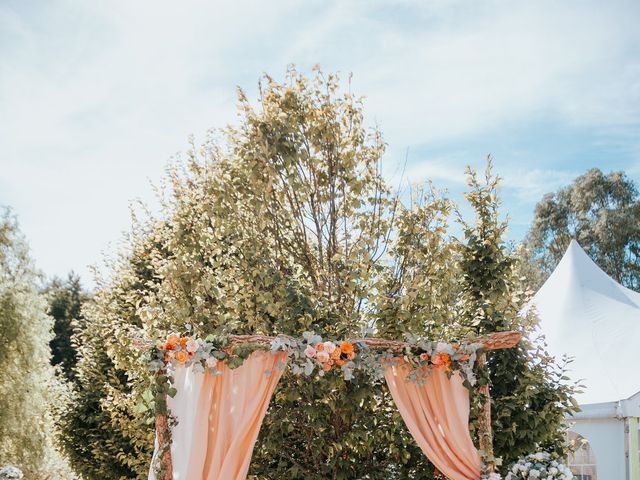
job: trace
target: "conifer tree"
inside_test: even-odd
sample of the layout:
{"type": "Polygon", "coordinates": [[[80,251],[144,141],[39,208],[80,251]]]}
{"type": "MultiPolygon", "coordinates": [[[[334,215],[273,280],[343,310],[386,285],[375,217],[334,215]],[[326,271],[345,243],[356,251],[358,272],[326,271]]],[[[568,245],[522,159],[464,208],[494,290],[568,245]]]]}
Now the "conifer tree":
{"type": "Polygon", "coordinates": [[[519,330],[525,334],[524,340],[515,348],[488,352],[488,361],[495,453],[506,465],[521,455],[533,452],[540,448],[564,454],[565,415],[576,410],[573,398],[574,388],[563,381],[566,364],[562,359],[554,360],[545,350],[543,340],[535,334],[536,318],[530,314],[521,314],[531,294],[517,277],[517,256],[509,253],[504,237],[507,229],[507,222],[500,219],[498,191],[500,178],[492,173],[492,163],[489,157],[483,182],[473,170],[467,170],[469,190],[464,195],[475,213],[475,223],[469,224],[463,221],[464,235],[461,252],[462,288],[462,326],[477,335],[500,331],[519,330]]]}

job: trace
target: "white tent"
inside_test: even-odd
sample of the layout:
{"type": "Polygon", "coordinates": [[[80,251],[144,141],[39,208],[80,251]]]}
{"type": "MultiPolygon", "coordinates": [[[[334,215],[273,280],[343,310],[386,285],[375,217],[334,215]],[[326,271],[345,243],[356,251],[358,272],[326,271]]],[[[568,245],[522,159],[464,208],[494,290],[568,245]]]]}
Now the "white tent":
{"type": "Polygon", "coordinates": [[[553,273],[533,298],[532,303],[536,306],[540,319],[542,333],[546,336],[550,353],[559,356],[566,354],[574,358],[569,374],[572,380],[579,380],[587,388],[577,399],[581,405],[624,400],[640,391],[640,294],[618,284],[598,267],[573,239],[569,247],[553,273]]]}

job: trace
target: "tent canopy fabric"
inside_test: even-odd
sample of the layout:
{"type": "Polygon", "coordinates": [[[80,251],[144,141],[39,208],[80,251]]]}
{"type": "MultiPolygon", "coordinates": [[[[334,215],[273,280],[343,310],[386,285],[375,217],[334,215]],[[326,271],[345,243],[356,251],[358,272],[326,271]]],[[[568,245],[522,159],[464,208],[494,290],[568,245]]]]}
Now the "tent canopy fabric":
{"type": "Polygon", "coordinates": [[[576,241],[572,240],[565,254],[552,274],[533,298],[530,305],[534,305],[539,315],[541,332],[545,335],[550,353],[559,358],[564,354],[573,358],[568,375],[573,380],[579,380],[585,387],[584,392],[576,397],[580,404],[588,404],[622,400],[630,397],[640,391],[640,294],[617,283],[604,272],[593,262],[576,241]]]}

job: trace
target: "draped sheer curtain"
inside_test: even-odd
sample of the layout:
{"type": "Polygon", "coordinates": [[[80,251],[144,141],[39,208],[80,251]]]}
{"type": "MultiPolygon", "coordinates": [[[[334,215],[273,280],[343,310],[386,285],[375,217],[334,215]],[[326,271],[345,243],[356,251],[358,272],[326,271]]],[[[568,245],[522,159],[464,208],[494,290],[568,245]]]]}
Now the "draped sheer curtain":
{"type": "MultiPolygon", "coordinates": [[[[220,375],[194,372],[191,368],[179,368],[174,375],[174,383],[178,392],[175,397],[168,400],[168,406],[177,423],[172,429],[173,480],[241,480],[246,478],[254,446],[264,417],[276,386],[283,372],[284,364],[287,360],[286,353],[271,354],[270,352],[256,351],[239,368],[231,370],[225,365],[219,364],[220,375]]],[[[154,474],[150,471],[149,480],[155,480],[154,474]]]]}
{"type": "MultiPolygon", "coordinates": [[[[256,440],[270,401],[282,374],[287,357],[285,352],[275,354],[257,350],[239,368],[232,370],[223,364],[219,364],[220,375],[196,373],[190,368],[178,368],[174,375],[174,384],[178,392],[176,396],[168,399],[168,405],[177,422],[172,429],[173,480],[242,480],[246,478],[256,440]]],[[[423,384],[406,380],[411,368],[406,364],[386,366],[385,376],[389,389],[401,415],[414,439],[427,457],[449,480],[476,480],[480,478],[480,457],[469,434],[469,394],[459,373],[454,373],[449,379],[443,368],[435,368],[423,384]]],[[[148,480],[156,480],[152,470],[148,480]]]]}
{"type": "Polygon", "coordinates": [[[471,438],[468,425],[470,406],[468,389],[464,387],[462,377],[456,372],[449,379],[443,368],[434,368],[424,384],[406,380],[410,368],[407,364],[386,366],[385,376],[389,389],[403,419],[413,437],[423,452],[435,466],[450,480],[476,480],[480,478],[481,470],[481,460],[471,438]]]}

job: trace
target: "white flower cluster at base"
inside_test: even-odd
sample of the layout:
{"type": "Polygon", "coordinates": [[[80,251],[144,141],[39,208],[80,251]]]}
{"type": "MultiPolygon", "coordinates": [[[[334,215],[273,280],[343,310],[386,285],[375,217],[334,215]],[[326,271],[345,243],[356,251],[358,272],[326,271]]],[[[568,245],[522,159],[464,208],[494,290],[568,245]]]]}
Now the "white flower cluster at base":
{"type": "Polygon", "coordinates": [[[508,474],[506,475],[505,480],[531,479],[536,480],[571,480],[575,477],[568,466],[556,460],[547,452],[538,452],[519,459],[517,462],[512,465],[508,474]]]}
{"type": "Polygon", "coordinates": [[[16,467],[12,466],[6,466],[0,469],[0,480],[18,480],[23,479],[24,476],[21,470],[16,467]]]}
{"type": "Polygon", "coordinates": [[[482,476],[481,479],[482,480],[502,480],[502,476],[499,473],[493,472],[482,476]]]}

